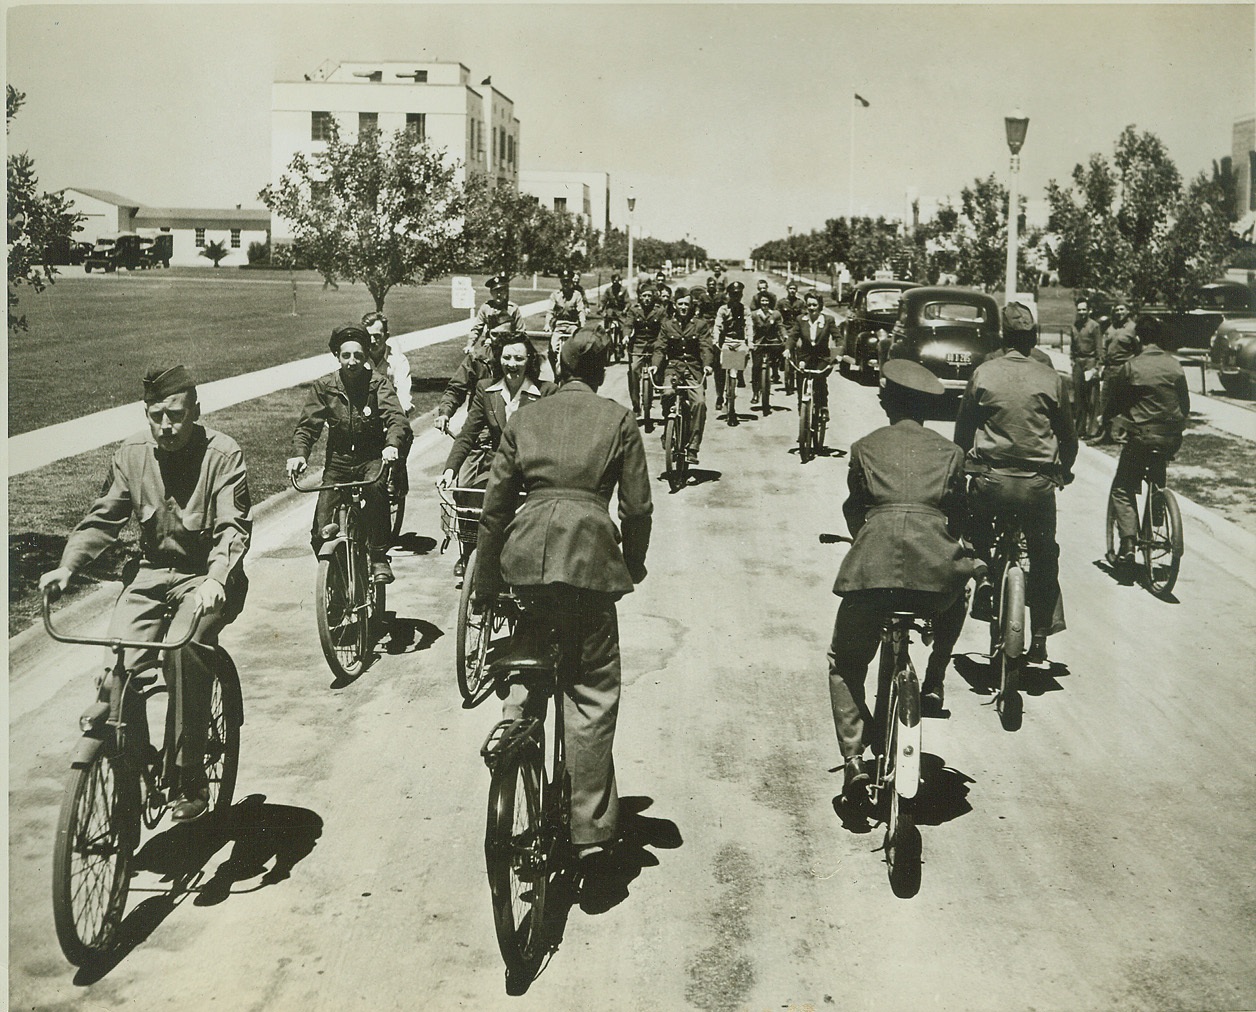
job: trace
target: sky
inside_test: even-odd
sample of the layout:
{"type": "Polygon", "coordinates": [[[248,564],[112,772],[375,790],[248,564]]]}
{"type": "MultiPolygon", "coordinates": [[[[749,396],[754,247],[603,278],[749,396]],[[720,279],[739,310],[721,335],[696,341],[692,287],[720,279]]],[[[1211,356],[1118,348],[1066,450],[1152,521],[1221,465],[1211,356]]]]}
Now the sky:
{"type": "Polygon", "coordinates": [[[6,8],[6,77],[28,96],[8,135],[9,150],[30,152],[45,190],[72,186],[112,190],[148,206],[253,207],[270,171],[270,89],[274,80],[298,80],[327,61],[460,61],[512,99],[521,125],[521,167],[605,171],[611,175],[613,221],[623,225],[629,189],[635,194],[639,233],[674,240],[688,235],[716,256],[739,256],[790,228],[803,233],[849,211],[903,217],[910,189],[927,209],[993,172],[1006,183],[1009,163],[1002,118],[1018,106],[1030,119],[1019,178],[1034,220],[1044,219],[1043,187],[1095,153],[1109,155],[1128,123],[1157,134],[1187,179],[1231,151],[1233,121],[1256,110],[1256,4],[958,5],[704,4],[408,4],[49,4],[6,8]]]}

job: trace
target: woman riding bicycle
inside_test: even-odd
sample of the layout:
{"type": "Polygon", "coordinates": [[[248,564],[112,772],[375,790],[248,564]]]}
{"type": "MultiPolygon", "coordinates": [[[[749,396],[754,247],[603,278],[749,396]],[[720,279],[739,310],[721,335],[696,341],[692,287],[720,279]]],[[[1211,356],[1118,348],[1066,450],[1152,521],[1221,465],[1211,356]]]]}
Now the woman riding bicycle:
{"type": "MultiPolygon", "coordinates": [[[[492,334],[490,349],[499,379],[483,379],[477,386],[466,421],[455,440],[437,484],[446,489],[454,486],[456,477],[462,487],[486,488],[493,456],[497,451],[506,424],[519,408],[557,390],[553,383],[540,379],[541,357],[525,333],[506,330],[492,334]]],[[[463,541],[454,575],[462,576],[474,542],[463,541]]],[[[458,505],[476,505],[460,501],[458,505]]]]}
{"type": "MultiPolygon", "coordinates": [[[[837,327],[832,317],[823,312],[823,299],[817,292],[808,292],[805,298],[806,313],[798,318],[789,338],[784,354],[786,361],[801,369],[818,370],[831,365],[832,358],[831,347],[836,345],[837,327]]],[[[813,403],[820,418],[827,419],[828,386],[826,376],[816,376],[814,380],[813,403]]],[[[798,390],[801,396],[801,383],[798,390]]]]}
{"type": "Polygon", "coordinates": [[[663,392],[662,399],[664,416],[669,411],[674,396],[684,397],[689,413],[689,438],[685,457],[690,464],[697,464],[705,420],[706,404],[701,388],[673,391],[673,387],[700,388],[703,378],[713,372],[714,352],[708,322],[699,314],[691,292],[682,286],[675,291],[676,318],[663,320],[654,343],[651,367],[663,392]]]}
{"type": "Polygon", "coordinates": [[[965,611],[964,588],[970,577],[984,572],[985,566],[966,552],[955,533],[964,503],[963,453],[954,443],[922,425],[944,388],[929,370],[915,362],[895,359],[886,363],[879,397],[890,423],[851,444],[848,477],[849,496],[842,508],[854,542],[839,571],[832,591],[841,597],[828,654],[831,706],[844,766],[844,795],[857,801],[871,778],[862,760],[870,714],[864,687],[868,665],[876,652],[883,623],[894,610],[933,616],[934,642],[921,691],[934,710],[942,710],[944,673],[963,626],[965,611]]]}
{"type": "Polygon", "coordinates": [[[766,413],[768,409],[769,389],[779,356],[783,353],[786,340],[786,333],[782,314],[771,303],[770,293],[760,292],[756,297],[756,304],[751,314],[751,319],[754,343],[752,350],[752,403],[757,401],[766,413]]]}
{"type": "MultiPolygon", "coordinates": [[[[328,430],[324,483],[363,481],[377,460],[396,461],[410,428],[390,380],[381,372],[372,372],[365,367],[371,341],[368,331],[357,323],[334,329],[328,346],[340,365],[338,370],[313,382],[294,431],[292,452],[285,465],[289,475],[300,475],[306,468],[308,458],[325,425],[328,430]]],[[[386,494],[380,483],[362,489],[366,501],[367,537],[372,563],[372,580],[391,584],[393,576],[387,554],[391,538],[386,494]]],[[[311,532],[311,543],[316,555],[324,540],[323,531],[333,518],[337,500],[332,490],[319,492],[311,532]]]]}

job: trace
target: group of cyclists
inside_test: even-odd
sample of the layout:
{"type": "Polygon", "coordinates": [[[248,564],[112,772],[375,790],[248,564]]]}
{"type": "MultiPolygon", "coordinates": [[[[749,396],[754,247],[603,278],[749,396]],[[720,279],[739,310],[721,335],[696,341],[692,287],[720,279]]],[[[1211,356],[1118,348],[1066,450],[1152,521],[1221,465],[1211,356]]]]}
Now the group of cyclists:
{"type": "MultiPolygon", "coordinates": [[[[641,434],[640,376],[648,368],[668,397],[683,396],[692,421],[687,457],[697,463],[706,414],[703,382],[715,375],[717,412],[743,387],[746,356],[752,364],[751,397],[762,404],[768,384],[782,381],[791,390],[790,363],[816,369],[835,354],[835,323],[816,290],[799,297],[794,280],[778,300],[761,280],[747,310],[742,281],[726,282],[718,270],[701,285],[672,288],[662,271],[632,299],[617,274],[600,297],[601,326],[590,325],[588,302],[574,272],[564,274],[545,314],[553,382],[547,381],[504,274],[491,277],[460,363],[435,412],[435,428],[450,435],[450,419],[465,401],[469,412],[437,482],[444,487],[485,488],[476,595],[480,606],[504,584],[534,598],[534,612],[580,640],[585,663],[566,695],[572,790],[572,835],[580,858],[604,857],[615,840],[617,800],[612,753],[620,680],[616,601],[644,578],[652,509],[641,434]],[[598,394],[618,327],[628,348],[630,410],[598,394]],[[619,532],[607,514],[612,496],[618,499],[619,532]]],[[[899,359],[885,363],[880,399],[890,423],[851,445],[845,511],[855,541],[833,588],[840,597],[828,662],[833,717],[845,768],[845,791],[856,796],[868,778],[862,759],[869,716],[863,682],[887,613],[904,606],[935,616],[936,641],[922,688],[927,702],[941,708],[945,669],[965,616],[967,583],[976,578],[971,614],[988,619],[991,593],[985,562],[993,517],[1010,512],[1022,517],[1029,557],[1030,661],[1046,661],[1046,637],[1064,628],[1055,533],[1055,493],[1070,481],[1077,445],[1069,383],[1034,355],[1037,327],[1029,308],[1012,301],[1002,313],[1005,352],[979,365],[961,401],[953,441],[921,424],[942,386],[924,366],[899,359]]],[[[149,430],[123,443],[113,457],[106,487],[69,539],[61,565],[40,582],[53,593],[114,540],[133,513],[140,522],[142,561],[118,601],[112,634],[149,639],[170,616],[194,602],[211,613],[188,654],[203,653],[243,605],[251,507],[242,453],[232,439],[200,424],[195,380],[184,366],[170,366],[143,379],[149,430]]],[[[388,319],[376,311],[333,331],[329,345],[338,369],[310,386],[285,467],[299,475],[325,427],[327,481],[358,480],[379,460],[404,463],[412,438],[409,362],[389,345],[388,319]]],[[[1127,441],[1112,489],[1125,558],[1133,552],[1133,494],[1146,467],[1161,467],[1179,446],[1189,406],[1182,367],[1160,349],[1158,323],[1147,317],[1109,337],[1131,351],[1112,371],[1102,414],[1127,441]]],[[[207,676],[192,663],[180,762],[188,766],[173,819],[190,821],[206,811],[203,743],[207,676]]],[[[386,492],[367,489],[372,580],[391,582],[386,492]]],[[[321,492],[310,534],[314,550],[326,536],[331,499],[321,492]]],[[[826,383],[815,385],[815,406],[827,411],[826,383]]],[[[461,576],[470,546],[462,546],[456,567],[461,576]]]]}

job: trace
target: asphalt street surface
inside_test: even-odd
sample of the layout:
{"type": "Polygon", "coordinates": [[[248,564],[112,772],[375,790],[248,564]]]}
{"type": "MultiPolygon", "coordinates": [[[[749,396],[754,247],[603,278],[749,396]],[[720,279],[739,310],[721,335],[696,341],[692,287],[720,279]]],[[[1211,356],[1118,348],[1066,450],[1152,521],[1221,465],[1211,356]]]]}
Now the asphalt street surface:
{"type": "MultiPolygon", "coordinates": [[[[65,963],[52,930],[50,868],[57,811],[99,652],[34,640],[13,657],[10,741],[10,1007],[30,1009],[915,1009],[1248,1009],[1256,1007],[1256,791],[1251,699],[1256,567],[1196,513],[1186,515],[1186,555],[1173,602],[1116,582],[1100,565],[1110,460],[1083,449],[1075,483],[1058,497],[1067,632],[1050,640],[1051,663],[1029,672],[1020,728],[1005,730],[991,704],[984,626],[967,625],[947,681],[945,718],[926,720],[920,811],[923,863],[919,892],[907,899],[892,893],[881,854],[882,831],[837,804],[841,783],[823,659],[837,602],[829,591],[844,548],[817,544],[819,532],[844,532],[845,448],[882,421],[873,390],[833,376],[828,454],[802,465],[792,448],[797,415],[778,389],[772,416],[752,419],[743,390],[740,428],[727,428],[712,409],[694,482],[674,495],[658,480],[648,580],[620,604],[624,689],[616,750],[629,874],[601,894],[573,898],[557,948],[525,995],[507,996],[494,934],[482,849],[488,776],[477,750],[497,716],[496,701],[464,711],[454,680],[455,587],[432,486],[449,445],[445,437],[421,436],[411,459],[412,494],[388,605],[397,614],[377,660],[353,683],[334,688],[315,634],[309,497],[286,499],[263,518],[247,565],[252,587],[244,614],[222,637],[242,675],[246,714],[236,804],[227,817],[175,828],[164,822],[143,846],[117,958],[87,974],[65,963]]],[[[661,473],[660,425],[646,439],[652,476],[661,473]]],[[[603,391],[626,401],[623,367],[614,367],[603,391]]]]}

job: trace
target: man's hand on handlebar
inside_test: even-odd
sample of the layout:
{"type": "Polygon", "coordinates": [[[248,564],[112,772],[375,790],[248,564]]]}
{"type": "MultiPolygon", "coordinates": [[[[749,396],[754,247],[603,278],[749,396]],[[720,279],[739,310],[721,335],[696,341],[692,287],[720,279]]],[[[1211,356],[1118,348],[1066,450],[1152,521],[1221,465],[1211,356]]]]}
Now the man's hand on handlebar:
{"type": "Polygon", "coordinates": [[[381,456],[385,462],[396,462],[399,456],[398,448],[387,445],[382,451],[381,456]]]}
{"type": "Polygon", "coordinates": [[[289,475],[294,477],[301,475],[306,469],[307,463],[304,457],[297,456],[286,459],[286,470],[289,475]]]}
{"type": "Polygon", "coordinates": [[[58,598],[66,590],[73,575],[72,571],[64,566],[42,574],[39,584],[40,590],[54,600],[58,598]]]}
{"type": "Polygon", "coordinates": [[[218,610],[225,604],[226,599],[224,586],[213,578],[206,578],[197,589],[198,603],[203,613],[209,614],[218,610]]]}
{"type": "Polygon", "coordinates": [[[433,427],[439,431],[446,435],[450,435],[449,417],[442,414],[437,414],[435,418],[433,427]]]}
{"type": "Polygon", "coordinates": [[[453,487],[455,480],[455,472],[451,469],[445,469],[436,481],[436,486],[443,490],[453,487]]]}

